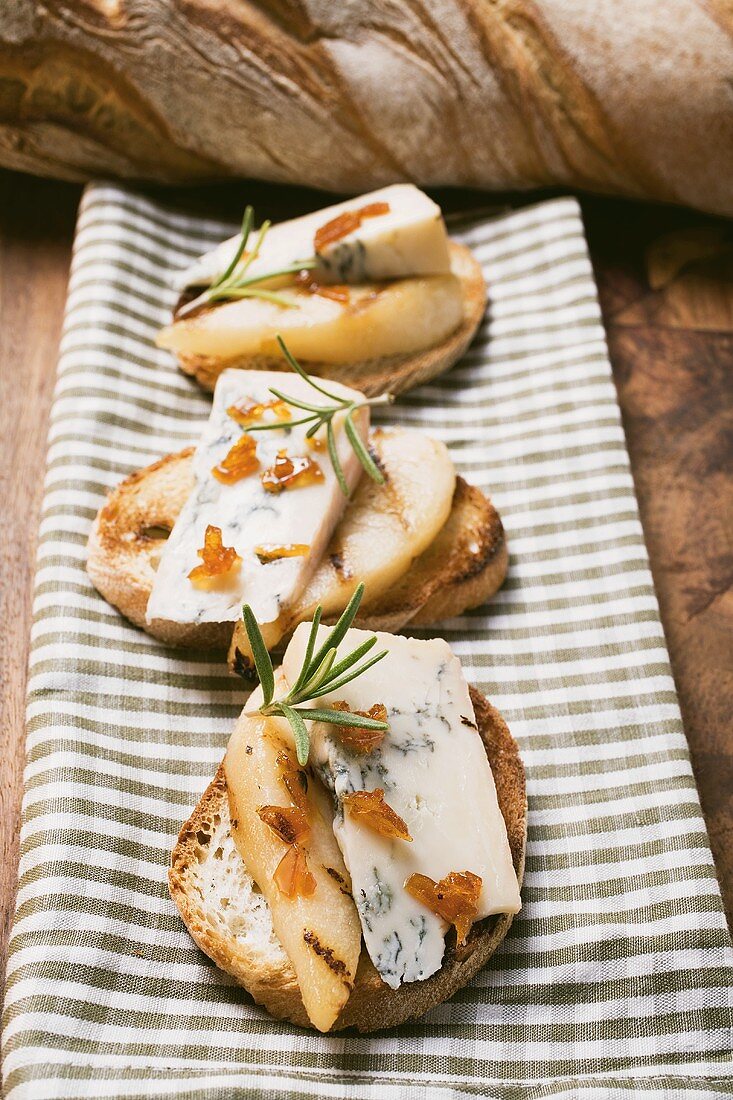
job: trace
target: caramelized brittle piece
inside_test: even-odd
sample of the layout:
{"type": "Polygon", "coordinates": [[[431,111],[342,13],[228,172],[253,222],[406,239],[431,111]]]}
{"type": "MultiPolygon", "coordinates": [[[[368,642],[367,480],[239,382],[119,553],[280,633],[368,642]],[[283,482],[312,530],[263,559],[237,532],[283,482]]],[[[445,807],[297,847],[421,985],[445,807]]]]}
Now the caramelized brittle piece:
{"type": "Polygon", "coordinates": [[[235,443],[219,464],[212,468],[212,475],[219,481],[225,484],[233,484],[255,472],[260,465],[256,455],[256,441],[251,435],[243,434],[241,438],[235,443]]]}
{"type": "Polygon", "coordinates": [[[295,280],[296,285],[309,293],[344,303],[349,302],[350,294],[348,286],[342,285],[328,285],[319,283],[311,271],[306,269],[298,273],[295,280]]]}
{"type": "Polygon", "coordinates": [[[286,402],[279,398],[275,398],[269,401],[259,402],[250,399],[245,403],[232,405],[227,408],[227,413],[236,423],[245,428],[263,420],[266,413],[272,413],[272,418],[276,421],[284,420],[288,421],[292,419],[290,409],[286,402]]]}
{"type": "Polygon", "coordinates": [[[306,438],[306,443],[309,448],[317,452],[323,452],[326,448],[326,441],[321,435],[317,434],[306,438]]]}
{"type": "Polygon", "coordinates": [[[291,899],[299,896],[308,897],[314,893],[317,885],[316,879],[309,870],[305,852],[295,845],[291,845],[281,860],[273,875],[273,880],[282,894],[291,899]]]}
{"type": "Polygon", "coordinates": [[[304,487],[324,480],[323,472],[317,462],[307,456],[298,456],[288,457],[286,450],[282,448],[278,453],[274,464],[261,474],[261,482],[265,490],[270,493],[277,494],[287,489],[304,487]]]}
{"type": "Polygon", "coordinates": [[[478,910],[478,901],[482,886],[482,879],[468,870],[463,872],[451,872],[438,882],[422,874],[412,874],[405,883],[405,890],[434,913],[455,927],[458,945],[464,944],[469,931],[476,918],[478,910]]]}
{"type": "MultiPolygon", "coordinates": [[[[386,734],[386,730],[365,729],[347,726],[333,726],[334,733],[345,747],[360,755],[367,755],[380,746],[386,734]]],[[[368,711],[359,711],[351,712],[349,705],[343,701],[329,703],[329,709],[344,711],[383,722],[387,722],[387,709],[382,703],[375,703],[368,711]]]]}
{"type": "Polygon", "coordinates": [[[310,544],[263,544],[255,547],[255,553],[261,564],[266,564],[284,558],[288,558],[306,555],[310,548],[310,544]]]}
{"type": "Polygon", "coordinates": [[[197,551],[198,556],[202,559],[202,564],[195,567],[189,572],[188,577],[195,587],[207,587],[217,578],[226,574],[240,566],[241,558],[232,547],[224,547],[222,541],[222,532],[220,528],[208,524],[204,538],[204,546],[197,551]]]}
{"type": "Polygon", "coordinates": [[[382,836],[408,841],[412,841],[407,825],[403,819],[385,802],[383,789],[379,788],[372,791],[360,790],[344,795],[343,802],[350,816],[375,832],[382,836]]]}
{"type": "Polygon", "coordinates": [[[307,800],[308,780],[306,772],[300,768],[294,758],[287,751],[279,751],[276,758],[276,764],[280,773],[280,778],[294,805],[303,811],[307,810],[307,800]]]}
{"type": "Polygon", "coordinates": [[[390,213],[390,204],[383,202],[373,202],[355,210],[345,211],[319,228],[315,233],[314,242],[314,248],[317,253],[321,252],[325,247],[339,240],[358,229],[365,219],[390,213]]]}
{"type": "Polygon", "coordinates": [[[258,808],[257,813],[260,818],[280,840],[289,845],[303,842],[309,837],[310,829],[306,814],[302,808],[295,806],[290,807],[284,806],[266,805],[258,808]]]}

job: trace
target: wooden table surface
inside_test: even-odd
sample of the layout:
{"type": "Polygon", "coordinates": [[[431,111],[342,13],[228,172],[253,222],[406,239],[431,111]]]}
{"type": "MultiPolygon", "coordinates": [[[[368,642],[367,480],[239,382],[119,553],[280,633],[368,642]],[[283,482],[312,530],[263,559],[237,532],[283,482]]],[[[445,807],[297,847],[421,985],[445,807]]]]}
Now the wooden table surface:
{"type": "MultiPolygon", "coordinates": [[[[729,917],[733,911],[733,233],[730,224],[688,211],[587,197],[583,205],[648,548],[693,762],[729,917]]],[[[0,969],[2,973],[15,886],[23,757],[24,700],[35,542],[41,496],[47,428],[79,187],[0,172],[0,461],[0,667],[2,674],[0,769],[0,969]]]]}

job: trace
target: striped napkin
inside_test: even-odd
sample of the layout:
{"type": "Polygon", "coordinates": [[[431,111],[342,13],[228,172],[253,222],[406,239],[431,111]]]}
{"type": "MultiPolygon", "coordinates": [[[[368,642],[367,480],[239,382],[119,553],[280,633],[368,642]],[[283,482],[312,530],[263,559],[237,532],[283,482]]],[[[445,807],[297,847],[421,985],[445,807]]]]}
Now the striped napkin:
{"type": "Polygon", "coordinates": [[[512,556],[508,581],[492,605],[440,625],[469,675],[508,718],[527,766],[530,814],[523,910],[502,948],[470,987],[414,1024],[370,1037],[316,1035],[273,1020],[197,951],[168,896],[165,871],[174,837],[216,768],[244,695],[222,664],[196,652],[171,652],[123,620],[92,588],[84,572],[85,538],[106,492],[131,471],[196,440],[210,401],[151,341],[171,307],[170,274],[234,227],[186,216],[131,190],[103,184],[87,188],[80,212],[52,424],[35,598],[19,892],[8,970],[3,1046],[4,1094],[17,1100],[93,1097],[317,1097],[416,1100],[475,1096],[511,1100],[542,1098],[732,1095],[730,944],[684,736],[640,524],[579,209],[573,199],[559,199],[457,228],[484,265],[490,288],[490,313],[471,351],[449,375],[404,397],[385,419],[425,428],[448,443],[459,470],[493,497],[505,520],[512,556]]]}

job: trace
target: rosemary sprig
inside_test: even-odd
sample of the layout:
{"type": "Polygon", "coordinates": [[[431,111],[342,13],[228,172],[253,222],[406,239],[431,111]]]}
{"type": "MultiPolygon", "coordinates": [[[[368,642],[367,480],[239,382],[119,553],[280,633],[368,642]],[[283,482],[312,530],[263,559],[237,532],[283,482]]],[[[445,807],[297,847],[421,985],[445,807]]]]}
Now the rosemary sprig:
{"type": "Polygon", "coordinates": [[[271,279],[288,275],[293,275],[316,266],[318,261],[315,257],[305,260],[299,260],[282,268],[257,275],[247,277],[247,271],[259,254],[265,237],[272,224],[268,219],[261,226],[252,250],[245,254],[245,250],[254,225],[254,209],[248,205],[244,212],[240,237],[235,253],[225,271],[201,294],[178,310],[178,318],[184,317],[206,304],[217,301],[253,297],[269,300],[285,308],[293,308],[295,303],[272,291],[255,285],[271,279]]]}
{"type": "Polygon", "coordinates": [[[324,405],[303,401],[272,387],[269,392],[284,403],[308,414],[296,420],[282,420],[247,426],[247,432],[287,429],[298,425],[311,424],[305,436],[310,439],[325,425],[329,457],[343,494],[349,497],[349,488],[338,456],[333,421],[337,414],[344,413],[344,428],[350,444],[367,475],[378,484],[384,484],[384,475],[374,461],[360,436],[353,419],[354,412],[361,407],[392,403],[394,399],[392,394],[385,394],[372,398],[352,401],[342,398],[326,389],[305,372],[286,346],[282,336],[278,334],[277,341],[289,365],[317,392],[329,399],[332,404],[324,405]]]}
{"type": "Polygon", "coordinates": [[[363,596],[365,586],[361,582],[338,621],[316,652],[315,647],[322,609],[320,604],[316,609],[309,634],[301,670],[287,694],[278,699],[274,698],[275,680],[272,662],[252,609],[248,604],[243,606],[243,617],[263,695],[263,702],[256,712],[245,712],[252,716],[259,715],[284,717],[292,727],[298,762],[302,767],[307,763],[310,746],[309,734],[305,723],[315,721],[370,730],[388,730],[388,723],[349,712],[324,708],[299,708],[300,704],[310,702],[342,687],[361,675],[387,655],[386,650],[361,661],[377,642],[376,636],[367,639],[336,663],[337,649],[354,620],[363,596]]]}

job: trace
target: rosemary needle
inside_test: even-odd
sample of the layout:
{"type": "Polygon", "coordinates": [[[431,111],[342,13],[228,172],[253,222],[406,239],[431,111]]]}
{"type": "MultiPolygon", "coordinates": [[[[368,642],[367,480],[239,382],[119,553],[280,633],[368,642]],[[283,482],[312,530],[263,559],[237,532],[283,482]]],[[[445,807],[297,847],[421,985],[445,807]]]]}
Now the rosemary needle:
{"type": "Polygon", "coordinates": [[[310,424],[306,436],[311,439],[319,429],[325,427],[328,454],[340,487],[345,496],[349,496],[349,489],[338,455],[333,422],[337,414],[343,414],[346,436],[363,469],[372,480],[381,485],[386,479],[363,442],[352,416],[359,408],[391,403],[394,399],[392,394],[384,394],[376,397],[353,400],[344,399],[326,389],[311,376],[306,373],[288,349],[282,337],[278,333],[277,340],[285,358],[294,371],[316,391],[330,400],[330,404],[318,404],[293,397],[274,387],[270,387],[270,393],[279,400],[290,406],[309,414],[296,420],[283,420],[248,426],[247,432],[287,429],[297,425],[310,424]]]}
{"type": "MultiPolygon", "coordinates": [[[[325,428],[328,453],[341,491],[348,497],[349,489],[338,454],[333,423],[336,414],[343,414],[345,434],[364,471],[376,483],[383,484],[385,479],[361,437],[352,416],[360,407],[391,403],[394,397],[388,394],[354,401],[344,399],[326,389],[305,372],[286,346],[282,336],[278,334],[277,339],[286,361],[317,393],[329,400],[330,404],[317,404],[296,399],[274,388],[269,391],[282,402],[309,414],[295,421],[289,420],[249,426],[248,432],[279,429],[308,424],[307,438],[312,438],[320,428],[325,428]]],[[[259,285],[273,279],[294,275],[317,266],[317,259],[299,260],[282,268],[257,275],[248,275],[251,265],[259,255],[271,223],[267,220],[261,226],[251,250],[246,249],[253,231],[254,211],[248,204],[244,212],[239,240],[232,258],[226,268],[205,291],[177,311],[177,319],[185,318],[206,304],[227,300],[254,298],[270,301],[285,308],[295,308],[296,304],[273,290],[259,285]]]]}
{"type": "Polygon", "coordinates": [[[273,279],[297,274],[301,271],[311,269],[317,265],[317,259],[298,260],[282,268],[256,275],[247,275],[248,270],[259,255],[265,238],[272,222],[266,220],[259,229],[252,251],[246,252],[247,244],[253,231],[254,211],[248,204],[244,213],[240,236],[234,255],[226,268],[205,291],[178,310],[177,318],[184,318],[210,302],[248,298],[261,298],[275,303],[284,308],[294,308],[295,304],[272,290],[264,289],[257,285],[273,279]]]}
{"type": "Polygon", "coordinates": [[[374,634],[336,663],[337,648],[345,636],[359,609],[365,586],[361,582],[344,611],[316,652],[315,648],[322,610],[318,605],[312,622],[300,671],[289,691],[282,698],[274,699],[275,680],[272,662],[252,609],[248,604],[243,606],[243,617],[263,695],[263,702],[256,712],[244,712],[250,716],[280,716],[288,721],[293,732],[298,762],[303,766],[307,763],[311,742],[305,722],[315,721],[363,729],[383,731],[389,728],[388,723],[358,714],[326,707],[300,709],[300,704],[312,702],[356,679],[387,655],[386,650],[362,660],[378,641],[374,634]]]}

